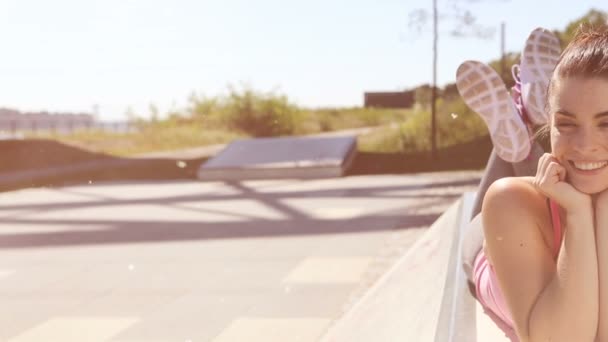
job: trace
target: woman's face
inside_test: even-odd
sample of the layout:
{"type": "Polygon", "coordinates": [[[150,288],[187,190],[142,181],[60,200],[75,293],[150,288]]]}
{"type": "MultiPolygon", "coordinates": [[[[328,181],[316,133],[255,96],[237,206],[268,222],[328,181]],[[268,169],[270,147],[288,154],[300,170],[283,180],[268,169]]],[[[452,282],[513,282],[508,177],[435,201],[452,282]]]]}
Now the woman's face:
{"type": "Polygon", "coordinates": [[[596,78],[567,78],[555,80],[550,100],[551,116],[551,145],[553,154],[566,169],[567,173],[567,181],[580,191],[589,194],[598,193],[608,188],[608,80],[596,78]]]}

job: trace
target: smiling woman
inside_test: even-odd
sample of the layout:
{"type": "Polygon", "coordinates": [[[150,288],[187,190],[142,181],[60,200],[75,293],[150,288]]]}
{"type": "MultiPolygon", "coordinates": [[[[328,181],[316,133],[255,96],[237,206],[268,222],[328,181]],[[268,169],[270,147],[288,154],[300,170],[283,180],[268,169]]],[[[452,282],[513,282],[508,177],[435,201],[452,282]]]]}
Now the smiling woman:
{"type": "Polygon", "coordinates": [[[608,102],[605,97],[608,92],[608,79],[598,78],[570,77],[556,78],[552,91],[551,107],[555,108],[554,123],[551,130],[552,151],[554,155],[566,169],[567,181],[580,191],[587,193],[596,193],[608,188],[608,174],[606,168],[608,157],[608,102]]]}
{"type": "Polygon", "coordinates": [[[547,90],[549,121],[541,131],[550,133],[551,152],[540,156],[535,177],[506,177],[495,181],[484,195],[481,213],[471,223],[483,226],[484,243],[474,262],[473,279],[476,297],[513,341],[606,341],[608,337],[608,105],[608,35],[608,27],[582,29],[562,54],[554,71],[547,90]]]}

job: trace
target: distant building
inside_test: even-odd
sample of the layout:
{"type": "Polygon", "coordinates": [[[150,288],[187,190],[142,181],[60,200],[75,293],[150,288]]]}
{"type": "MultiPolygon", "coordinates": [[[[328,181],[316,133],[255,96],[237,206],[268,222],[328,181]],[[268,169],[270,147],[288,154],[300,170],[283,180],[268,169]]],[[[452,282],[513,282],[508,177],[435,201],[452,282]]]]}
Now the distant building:
{"type": "Polygon", "coordinates": [[[413,107],[415,99],[414,98],[414,92],[412,89],[411,91],[393,92],[364,92],[364,107],[394,108],[409,108],[413,107]]]}
{"type": "Polygon", "coordinates": [[[96,121],[93,115],[85,113],[55,113],[41,112],[21,113],[20,111],[4,108],[0,108],[0,131],[8,131],[12,132],[21,131],[36,131],[40,130],[65,131],[72,131],[76,129],[80,129],[89,128],[95,125],[96,121]]]}

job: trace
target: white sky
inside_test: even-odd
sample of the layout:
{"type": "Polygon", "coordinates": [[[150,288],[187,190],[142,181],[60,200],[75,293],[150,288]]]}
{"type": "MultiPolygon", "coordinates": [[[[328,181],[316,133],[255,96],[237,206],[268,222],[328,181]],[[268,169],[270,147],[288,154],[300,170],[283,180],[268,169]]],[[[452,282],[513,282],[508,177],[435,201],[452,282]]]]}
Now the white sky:
{"type": "MultiPolygon", "coordinates": [[[[362,106],[364,90],[399,90],[431,82],[431,31],[418,35],[408,30],[408,14],[415,8],[430,8],[431,1],[395,0],[137,0],[0,0],[0,42],[3,52],[0,58],[0,106],[21,110],[78,111],[91,112],[97,104],[101,120],[122,120],[127,107],[147,116],[150,102],[165,111],[172,106],[184,107],[191,92],[213,96],[225,93],[228,85],[246,83],[259,91],[277,90],[301,106],[362,106]]],[[[461,0],[461,4],[478,17],[480,23],[498,28],[502,20],[507,24],[507,51],[519,51],[528,33],[537,26],[560,29],[592,8],[608,10],[608,3],[604,0],[551,1],[547,0],[473,1],[461,0]]],[[[450,38],[445,34],[440,38],[439,83],[453,82],[456,67],[467,58],[488,61],[499,57],[499,31],[492,40],[450,38]]],[[[453,26],[447,21],[441,23],[441,31],[446,31],[453,26]]],[[[440,6],[448,5],[455,0],[439,0],[440,6]]]]}

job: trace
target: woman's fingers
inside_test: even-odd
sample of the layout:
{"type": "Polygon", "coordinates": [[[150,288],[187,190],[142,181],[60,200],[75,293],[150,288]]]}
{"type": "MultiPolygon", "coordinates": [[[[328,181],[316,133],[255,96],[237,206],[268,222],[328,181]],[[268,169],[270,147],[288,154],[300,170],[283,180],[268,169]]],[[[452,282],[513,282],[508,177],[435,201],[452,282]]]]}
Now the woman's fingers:
{"type": "Polygon", "coordinates": [[[546,185],[550,186],[562,181],[563,167],[559,164],[557,162],[551,161],[547,167],[547,168],[545,172],[545,176],[547,180],[546,185]]]}
{"type": "Polygon", "coordinates": [[[567,175],[567,169],[551,154],[545,153],[539,160],[537,169],[537,173],[534,179],[534,185],[539,191],[556,202],[567,211],[588,210],[587,206],[591,205],[591,197],[587,194],[581,192],[566,181],[567,175]]]}
{"type": "Polygon", "coordinates": [[[566,169],[563,165],[559,164],[558,165],[559,179],[561,182],[565,182],[566,178],[566,169]]]}
{"type": "Polygon", "coordinates": [[[550,154],[546,153],[539,160],[537,174],[534,181],[535,186],[543,193],[547,196],[556,199],[561,195],[557,193],[558,183],[564,182],[566,176],[566,169],[559,163],[555,157],[550,154]]]}
{"type": "Polygon", "coordinates": [[[545,182],[544,181],[548,164],[551,162],[551,158],[550,160],[551,155],[547,153],[545,153],[540,157],[537,168],[537,172],[535,176],[534,183],[537,187],[541,187],[541,184],[545,182]]]}
{"type": "Polygon", "coordinates": [[[548,164],[551,160],[551,155],[547,153],[544,153],[539,160],[537,170],[537,175],[543,175],[548,164]]]}

